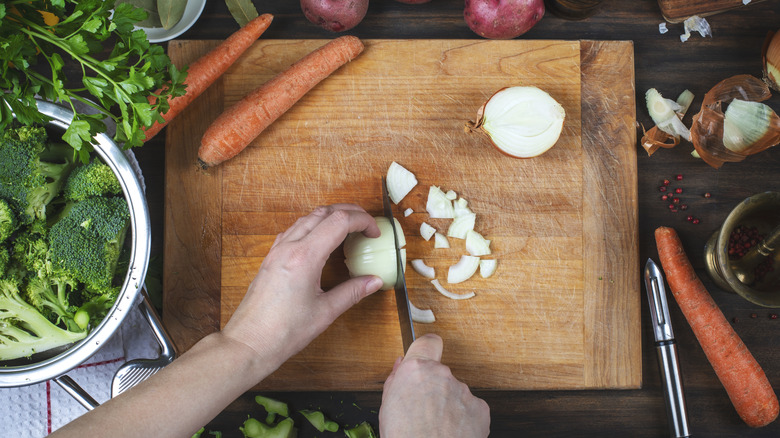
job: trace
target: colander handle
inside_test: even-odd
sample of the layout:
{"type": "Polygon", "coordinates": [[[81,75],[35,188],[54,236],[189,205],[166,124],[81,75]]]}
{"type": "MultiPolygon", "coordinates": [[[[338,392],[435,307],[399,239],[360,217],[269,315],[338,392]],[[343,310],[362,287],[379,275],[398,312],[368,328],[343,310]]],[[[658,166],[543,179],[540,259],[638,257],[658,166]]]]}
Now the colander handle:
{"type": "Polygon", "coordinates": [[[99,403],[92,397],[79,385],[70,377],[67,375],[63,375],[52,379],[78,402],[88,410],[92,410],[99,406],[99,403]]]}

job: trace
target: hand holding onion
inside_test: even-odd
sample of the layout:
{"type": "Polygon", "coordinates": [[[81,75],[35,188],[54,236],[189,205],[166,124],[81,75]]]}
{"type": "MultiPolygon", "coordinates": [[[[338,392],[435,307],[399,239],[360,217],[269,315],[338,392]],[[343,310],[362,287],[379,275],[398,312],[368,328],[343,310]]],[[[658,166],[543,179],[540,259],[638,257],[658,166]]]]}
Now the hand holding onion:
{"type": "Polygon", "coordinates": [[[361,299],[378,290],[383,282],[375,276],[363,276],[350,279],[325,292],[320,286],[322,270],[331,253],[340,245],[349,233],[362,233],[369,237],[378,237],[380,232],[374,219],[357,205],[342,204],[319,208],[296,222],[286,231],[277,237],[241,303],[223,330],[223,334],[248,346],[256,352],[263,352],[264,359],[273,358],[278,366],[307,345],[321,333],[341,314],[361,299]]]}

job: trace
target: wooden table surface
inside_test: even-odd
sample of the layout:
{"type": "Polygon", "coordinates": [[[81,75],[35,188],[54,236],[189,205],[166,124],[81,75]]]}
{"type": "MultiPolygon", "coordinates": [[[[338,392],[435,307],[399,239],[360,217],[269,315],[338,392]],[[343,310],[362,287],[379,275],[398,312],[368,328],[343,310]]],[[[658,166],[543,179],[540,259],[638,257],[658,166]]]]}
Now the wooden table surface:
{"type": "MultiPolygon", "coordinates": [[[[662,150],[649,158],[637,144],[639,177],[639,261],[657,257],[653,230],[660,225],[675,226],[702,280],[764,370],[775,389],[780,388],[780,319],[770,318],[780,310],[759,307],[717,288],[704,271],[703,245],[735,205],[748,196],[767,190],[780,191],[780,146],[737,163],[730,163],[717,170],[690,156],[691,144],[683,144],[672,150],[662,150]],[[670,213],[657,190],[661,180],[683,174],[685,193],[689,195],[690,212],[702,220],[696,226],[686,221],[683,213],[670,213]],[[709,200],[696,194],[711,193],[709,200]]],[[[637,121],[646,126],[653,125],[644,107],[644,92],[653,86],[670,98],[687,88],[696,95],[695,109],[706,91],[721,79],[738,74],[761,76],[761,46],[768,31],[780,29],[780,0],[767,0],[708,17],[714,37],[705,39],[696,34],[683,44],[678,37],[683,31],[682,24],[668,24],[669,33],[659,34],[658,25],[663,21],[657,0],[606,0],[597,14],[583,21],[566,21],[549,14],[521,39],[555,39],[633,40],[635,53],[637,121]]],[[[491,405],[493,437],[578,437],[603,436],[668,437],[666,417],[646,301],[642,298],[643,380],[642,389],[599,391],[489,391],[477,393],[491,405]]],[[[678,343],[693,435],[704,437],[780,437],[780,420],[762,429],[750,429],[739,418],[673,299],[670,307],[678,343]]],[[[362,38],[479,38],[463,22],[462,1],[433,0],[423,5],[408,5],[389,0],[373,0],[364,21],[349,33],[362,38]]],[[[344,424],[367,420],[376,426],[381,393],[375,392],[266,393],[289,403],[293,409],[320,408],[344,424]]],[[[164,134],[135,151],[144,172],[153,224],[153,253],[162,254],[164,194],[164,134]]],[[[335,35],[310,24],[302,15],[297,1],[253,1],[260,12],[274,14],[275,20],[263,39],[331,38],[335,35]]],[[[195,25],[179,39],[224,39],[238,27],[222,1],[211,0],[195,25]]],[[[208,425],[207,430],[222,430],[226,437],[241,436],[237,428],[249,414],[260,415],[252,393],[244,394],[208,425]]],[[[330,436],[302,426],[300,436],[330,436]]],[[[780,97],[775,96],[768,103],[780,112],[780,97]]]]}

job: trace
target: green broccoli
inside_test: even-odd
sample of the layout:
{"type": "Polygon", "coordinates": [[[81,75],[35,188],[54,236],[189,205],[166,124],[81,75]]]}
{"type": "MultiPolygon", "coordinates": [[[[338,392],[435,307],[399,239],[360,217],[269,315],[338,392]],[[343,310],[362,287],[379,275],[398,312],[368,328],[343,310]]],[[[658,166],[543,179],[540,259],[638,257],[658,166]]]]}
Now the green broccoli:
{"type": "Polygon", "coordinates": [[[369,423],[364,421],[364,422],[357,426],[353,428],[344,430],[345,434],[347,438],[376,438],[377,436],[375,432],[369,423]]]}
{"type": "Polygon", "coordinates": [[[66,205],[59,219],[49,230],[49,240],[52,262],[55,268],[61,270],[68,275],[85,284],[88,290],[103,291],[110,287],[114,278],[117,264],[129,224],[130,215],[126,200],[120,197],[106,198],[94,197],[66,205]]]}
{"type": "Polygon", "coordinates": [[[10,261],[10,253],[6,247],[0,244],[0,278],[4,278],[9,267],[10,261]]]}
{"type": "Polygon", "coordinates": [[[122,192],[122,188],[116,176],[108,165],[102,163],[99,159],[95,158],[87,165],[76,167],[70,174],[65,182],[63,189],[63,195],[67,200],[76,201],[81,201],[89,197],[111,195],[118,195],[122,192]]]}
{"type": "Polygon", "coordinates": [[[34,277],[29,280],[26,287],[26,301],[34,307],[54,324],[60,325],[64,324],[69,330],[80,331],[87,327],[82,327],[74,321],[74,317],[75,309],[69,304],[69,297],[71,293],[78,286],[77,282],[63,275],[53,275],[47,278],[39,277],[34,277]]]}
{"type": "Polygon", "coordinates": [[[28,223],[37,218],[46,218],[46,206],[58,195],[66,178],[75,165],[75,152],[70,146],[63,144],[52,144],[47,141],[47,135],[44,127],[22,127],[4,130],[0,135],[0,198],[7,200],[16,213],[17,219],[22,223],[28,223]]]}
{"type": "Polygon", "coordinates": [[[48,254],[49,250],[49,246],[47,240],[47,230],[45,224],[42,220],[35,220],[30,226],[22,230],[12,242],[11,251],[11,257],[18,267],[26,271],[31,274],[42,277],[48,276],[51,271],[51,265],[48,254]]]}
{"type": "Polygon", "coordinates": [[[297,430],[294,426],[293,418],[287,418],[272,427],[265,424],[253,418],[249,417],[239,429],[243,433],[245,438],[292,438],[297,436],[297,430]]]}
{"type": "Polygon", "coordinates": [[[0,243],[4,242],[19,228],[19,224],[15,213],[7,201],[0,199],[0,243]]]}
{"type": "Polygon", "coordinates": [[[0,279],[0,361],[28,357],[33,354],[76,342],[86,337],[87,331],[73,331],[61,328],[51,322],[34,307],[26,302],[21,296],[17,283],[12,279],[0,279]]]}

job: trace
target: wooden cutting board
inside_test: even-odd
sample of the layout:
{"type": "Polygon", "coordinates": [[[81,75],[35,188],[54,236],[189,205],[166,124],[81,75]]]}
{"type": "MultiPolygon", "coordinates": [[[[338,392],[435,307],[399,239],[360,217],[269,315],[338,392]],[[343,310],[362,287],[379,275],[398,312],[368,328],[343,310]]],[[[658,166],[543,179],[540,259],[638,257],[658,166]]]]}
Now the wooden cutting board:
{"type": "MultiPolygon", "coordinates": [[[[473,299],[455,301],[438,294],[430,283],[409,269],[407,279],[411,301],[421,308],[434,310],[436,323],[415,325],[419,334],[436,332],[446,340],[443,360],[459,378],[475,388],[524,389],[637,388],[641,384],[640,289],[637,238],[637,185],[635,99],[632,42],[616,41],[367,40],[364,53],[316,87],[234,159],[204,173],[195,167],[199,139],[211,121],[225,108],[325,41],[317,40],[269,40],[257,42],[226,75],[171,124],[167,131],[164,278],[164,321],[180,349],[187,349],[203,336],[220,328],[234,311],[277,234],[319,205],[352,201],[381,216],[381,178],[394,160],[416,174],[420,184],[394,209],[406,233],[409,259],[421,258],[437,268],[437,277],[454,293],[477,292],[473,299]],[[496,90],[510,85],[534,85],[544,89],[564,106],[567,116],[561,140],[546,154],[530,160],[511,159],[497,152],[483,137],[463,132],[464,121],[473,119],[479,106],[496,90]],[[437,250],[418,233],[423,220],[446,232],[446,221],[429,221],[424,206],[431,184],[459,193],[477,215],[476,229],[489,239],[499,268],[489,280],[477,276],[461,284],[447,285],[445,269],[465,252],[463,241],[453,241],[451,250],[437,250]],[[406,218],[401,212],[408,207],[416,212],[406,218]]],[[[402,349],[393,292],[389,291],[368,297],[337,320],[327,331],[260,385],[259,390],[379,390],[402,349]]],[[[168,51],[176,65],[184,65],[214,46],[215,42],[173,41],[168,51]]],[[[324,269],[322,284],[327,289],[348,277],[341,251],[337,249],[324,269]]]]}
{"type": "MultiPolygon", "coordinates": [[[[747,6],[742,0],[658,0],[659,5],[665,20],[674,23],[681,22],[691,16],[696,15],[704,17],[726,11],[747,6]]],[[[757,2],[763,0],[752,0],[751,3],[757,2]]]]}

